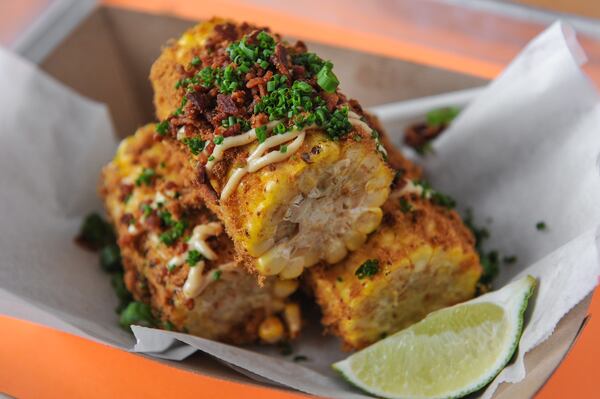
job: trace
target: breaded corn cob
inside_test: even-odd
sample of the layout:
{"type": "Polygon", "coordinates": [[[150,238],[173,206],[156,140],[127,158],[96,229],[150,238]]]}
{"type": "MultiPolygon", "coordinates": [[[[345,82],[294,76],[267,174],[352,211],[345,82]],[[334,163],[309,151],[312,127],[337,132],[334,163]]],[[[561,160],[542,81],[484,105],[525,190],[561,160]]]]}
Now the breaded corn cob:
{"type": "Polygon", "coordinates": [[[382,225],[368,239],[366,244],[336,265],[321,265],[311,268],[307,274],[307,280],[322,310],[323,316],[322,323],[328,330],[342,339],[346,349],[360,349],[423,318],[432,311],[470,299],[474,296],[476,285],[482,272],[472,233],[467,229],[456,212],[447,208],[448,202],[426,187],[416,185],[410,180],[405,180],[392,193],[383,207],[384,215],[382,225]]]}
{"type": "Polygon", "coordinates": [[[157,115],[163,121],[158,126],[158,134],[190,158],[187,174],[197,181],[198,191],[212,210],[219,216],[235,245],[238,258],[252,270],[264,276],[277,275],[282,279],[296,278],[305,269],[323,260],[331,264],[341,261],[350,251],[358,249],[382,221],[381,207],[387,198],[394,173],[385,160],[386,150],[357,102],[348,99],[336,89],[338,84],[330,63],[307,51],[303,43],[288,44],[266,30],[247,25],[215,20],[194,26],[163,51],[150,72],[157,115]]]}
{"type": "Polygon", "coordinates": [[[166,144],[153,140],[155,125],[149,125],[140,129],[132,136],[123,140],[114,159],[103,170],[100,189],[109,216],[115,226],[125,271],[125,284],[136,299],[151,304],[155,314],[165,326],[207,338],[239,344],[252,342],[258,339],[271,343],[297,336],[301,326],[300,310],[298,304],[290,301],[289,296],[297,289],[297,280],[279,281],[273,278],[266,278],[262,286],[243,268],[237,266],[232,242],[224,232],[221,223],[212,212],[205,207],[195,191],[189,189],[180,171],[187,160],[183,153],[170,151],[166,144]]]}

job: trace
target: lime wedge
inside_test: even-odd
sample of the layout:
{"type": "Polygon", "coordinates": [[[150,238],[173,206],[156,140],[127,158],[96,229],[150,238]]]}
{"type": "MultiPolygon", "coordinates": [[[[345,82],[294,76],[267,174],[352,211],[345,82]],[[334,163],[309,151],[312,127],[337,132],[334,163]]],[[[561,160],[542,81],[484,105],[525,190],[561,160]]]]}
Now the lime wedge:
{"type": "Polygon", "coordinates": [[[352,384],[376,396],[388,398],[452,398],[461,397],[480,389],[492,380],[510,360],[518,345],[523,326],[523,316],[536,283],[535,277],[527,276],[500,289],[461,304],[434,312],[421,321],[334,364],[333,368],[352,384]]]}

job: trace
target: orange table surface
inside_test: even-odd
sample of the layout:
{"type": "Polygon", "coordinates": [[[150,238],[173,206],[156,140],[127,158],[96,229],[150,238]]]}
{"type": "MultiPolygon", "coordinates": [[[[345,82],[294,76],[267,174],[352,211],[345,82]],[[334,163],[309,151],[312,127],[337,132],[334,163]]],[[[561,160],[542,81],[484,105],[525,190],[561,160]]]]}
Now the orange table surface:
{"type": "MultiPolygon", "coordinates": [[[[0,328],[2,339],[0,347],[0,392],[19,398],[121,398],[138,397],[151,398],[190,397],[230,399],[247,398],[306,398],[305,395],[286,392],[220,380],[177,369],[137,355],[129,353],[42,326],[6,317],[0,317],[0,328]]],[[[592,317],[572,350],[554,375],[537,396],[538,399],[564,398],[589,398],[598,397],[597,373],[600,356],[600,318],[592,317]]],[[[591,314],[600,314],[600,293],[595,293],[590,310],[591,314]]]]}
{"type": "MultiPolygon", "coordinates": [[[[2,339],[0,346],[0,392],[20,398],[69,398],[74,397],[97,398],[128,397],[161,398],[194,396],[204,398],[303,398],[307,396],[220,380],[184,371],[132,354],[34,324],[0,316],[0,328],[2,339]]],[[[421,42],[411,42],[411,29],[418,29],[407,21],[403,27],[406,39],[401,38],[391,39],[379,36],[377,30],[367,24],[370,34],[353,31],[354,24],[345,24],[344,29],[318,22],[308,23],[300,18],[287,18],[278,11],[252,12],[253,8],[243,2],[206,0],[202,2],[177,2],[166,0],[104,0],[108,4],[135,8],[152,12],[169,12],[192,19],[201,19],[216,14],[270,24],[276,30],[308,39],[323,39],[330,44],[347,45],[366,51],[370,51],[489,78],[494,77],[527,40],[538,31],[528,25],[516,23],[506,29],[508,41],[498,42],[494,39],[478,37],[472,40],[449,35],[439,20],[426,35],[419,31],[421,42]],[[445,46],[436,48],[429,45],[439,39],[445,46]]],[[[597,386],[598,364],[600,357],[600,317],[592,317],[576,344],[563,363],[542,390],[538,393],[537,398],[591,398],[600,396],[597,386]]],[[[600,47],[597,43],[584,40],[584,46],[590,55],[592,64],[588,71],[596,82],[600,82],[600,47]]],[[[600,315],[600,293],[595,293],[589,312],[593,315],[600,315]]],[[[374,23],[381,26],[391,21],[378,20],[374,23]]]]}

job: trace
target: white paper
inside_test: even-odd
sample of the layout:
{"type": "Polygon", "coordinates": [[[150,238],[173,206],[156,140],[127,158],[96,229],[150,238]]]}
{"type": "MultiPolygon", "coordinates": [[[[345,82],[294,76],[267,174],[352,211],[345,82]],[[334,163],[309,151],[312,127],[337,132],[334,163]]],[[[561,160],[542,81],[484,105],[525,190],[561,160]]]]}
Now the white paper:
{"type": "MultiPolygon", "coordinates": [[[[540,285],[530,310],[517,361],[503,371],[484,394],[490,396],[499,381],[517,382],[524,377],[522,356],[549,336],[559,319],[594,289],[599,277],[598,238],[600,186],[598,159],[600,148],[600,107],[596,91],[578,67],[583,55],[568,28],[557,23],[534,40],[498,79],[486,88],[434,145],[436,154],[425,159],[425,168],[435,187],[455,197],[459,203],[473,208],[477,221],[492,217],[490,247],[519,258],[518,264],[504,268],[497,286],[527,272],[540,278],[540,285]],[[549,227],[547,232],[536,231],[535,224],[543,219],[549,227]]],[[[332,372],[329,364],[346,356],[335,337],[323,337],[315,320],[295,345],[295,353],[307,356],[311,361],[297,364],[270,347],[239,348],[179,333],[134,327],[137,343],[118,327],[114,309],[117,303],[106,275],[99,270],[96,256],[81,250],[72,242],[84,214],[100,207],[95,191],[100,167],[111,158],[116,145],[106,107],[82,98],[6,52],[0,50],[0,221],[0,313],[43,323],[111,345],[179,361],[199,349],[254,378],[269,381],[317,395],[342,398],[368,397],[352,388],[332,372]]],[[[400,131],[393,131],[394,139],[399,143],[400,131]]],[[[418,116],[403,114],[408,120],[418,116]]]]}

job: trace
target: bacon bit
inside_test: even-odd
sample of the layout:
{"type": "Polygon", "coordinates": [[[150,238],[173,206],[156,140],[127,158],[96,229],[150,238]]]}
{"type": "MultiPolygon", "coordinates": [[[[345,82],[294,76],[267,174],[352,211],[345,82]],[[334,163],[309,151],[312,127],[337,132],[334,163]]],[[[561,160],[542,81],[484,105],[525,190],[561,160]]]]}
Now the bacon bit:
{"type": "Polygon", "coordinates": [[[188,250],[188,245],[187,243],[182,241],[178,241],[175,248],[176,253],[183,253],[188,250]]]}
{"type": "Polygon", "coordinates": [[[213,150],[214,150],[215,146],[214,142],[210,141],[206,146],[205,149],[207,154],[212,154],[213,150]]]}
{"type": "Polygon", "coordinates": [[[194,300],[192,297],[185,302],[185,306],[186,306],[188,310],[192,310],[194,307],[194,300]]]}
{"type": "Polygon", "coordinates": [[[271,56],[271,60],[279,72],[283,75],[289,77],[289,71],[287,66],[288,60],[288,56],[287,51],[284,46],[280,43],[278,43],[275,48],[274,56],[271,56]]]}
{"type": "Polygon", "coordinates": [[[240,90],[233,92],[231,95],[232,100],[239,106],[244,104],[246,97],[245,92],[241,90],[240,90]]]}
{"type": "Polygon", "coordinates": [[[394,215],[393,215],[389,213],[384,213],[382,220],[382,225],[390,226],[394,226],[396,222],[394,215]]]}
{"type": "Polygon", "coordinates": [[[167,181],[165,184],[165,190],[173,190],[177,188],[177,184],[175,182],[171,181],[167,181]]]}
{"type": "Polygon", "coordinates": [[[437,137],[446,129],[447,125],[430,126],[425,123],[418,123],[408,127],[405,131],[404,141],[407,145],[417,150],[421,148],[429,142],[437,137]]]}
{"type": "Polygon", "coordinates": [[[217,107],[218,111],[219,111],[226,114],[235,114],[239,111],[238,110],[237,106],[231,97],[227,95],[223,94],[218,94],[217,97],[217,107]]]}
{"type": "Polygon", "coordinates": [[[145,222],[144,223],[151,229],[159,229],[161,226],[161,220],[159,216],[153,211],[150,215],[145,218],[145,222]]]}
{"type": "Polygon", "coordinates": [[[306,72],[306,70],[304,66],[298,65],[293,65],[292,68],[292,73],[295,79],[303,78],[305,76],[306,72]]]}
{"type": "Polygon", "coordinates": [[[127,225],[129,225],[134,219],[132,214],[130,213],[126,213],[122,215],[120,219],[120,223],[127,225]]]}
{"type": "Polygon", "coordinates": [[[228,137],[233,136],[241,132],[241,128],[239,123],[237,123],[223,131],[222,135],[225,137],[228,137]]]}
{"type": "Polygon", "coordinates": [[[159,274],[160,281],[164,283],[166,280],[167,275],[169,274],[168,270],[166,266],[165,266],[160,269],[160,276],[159,274]]]}
{"type": "Polygon", "coordinates": [[[124,201],[130,196],[132,192],[134,187],[132,184],[122,183],[121,182],[120,189],[120,195],[119,197],[120,201],[124,201]]]}
{"type": "Polygon", "coordinates": [[[322,96],[326,102],[326,105],[329,111],[331,112],[335,109],[339,99],[339,96],[335,93],[331,93],[323,92],[322,96]]]}
{"type": "Polygon", "coordinates": [[[311,153],[314,155],[320,154],[321,150],[320,146],[314,146],[313,148],[312,146],[311,153]]]}
{"type": "Polygon", "coordinates": [[[350,106],[355,112],[359,114],[363,114],[364,112],[360,104],[354,99],[350,99],[348,102],[350,106]]]}
{"type": "Polygon", "coordinates": [[[246,87],[251,89],[252,88],[259,85],[259,84],[263,83],[263,78],[261,77],[256,77],[251,79],[247,82],[246,87]]]}
{"type": "Polygon", "coordinates": [[[223,24],[217,25],[214,27],[214,31],[219,35],[222,40],[226,40],[231,41],[235,40],[237,37],[236,26],[230,23],[225,23],[223,24]]]}
{"type": "Polygon", "coordinates": [[[207,111],[211,108],[211,100],[210,96],[204,93],[199,92],[195,91],[196,92],[188,93],[186,96],[191,104],[192,104],[198,112],[203,113],[207,111]]]}
{"type": "Polygon", "coordinates": [[[253,127],[257,127],[265,125],[269,122],[269,118],[267,114],[263,113],[259,113],[261,114],[253,115],[251,119],[251,123],[253,127]]]}

